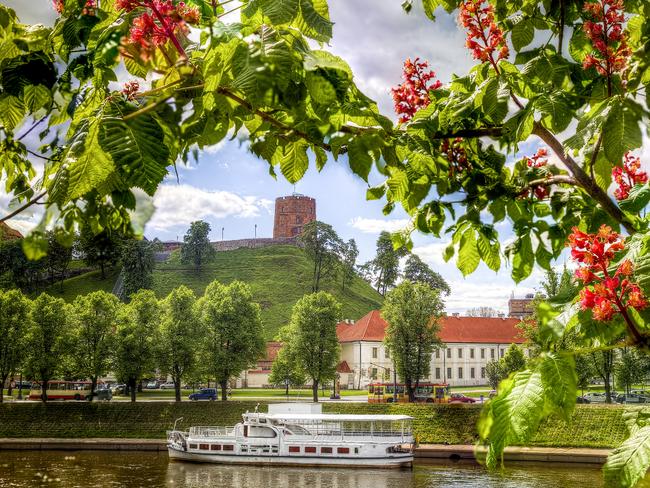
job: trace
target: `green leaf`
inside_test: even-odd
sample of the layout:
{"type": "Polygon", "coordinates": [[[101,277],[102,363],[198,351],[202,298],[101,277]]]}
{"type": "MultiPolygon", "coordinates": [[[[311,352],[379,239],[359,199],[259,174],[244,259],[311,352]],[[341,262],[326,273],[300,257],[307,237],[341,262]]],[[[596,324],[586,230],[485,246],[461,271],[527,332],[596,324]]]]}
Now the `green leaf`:
{"type": "Polygon", "coordinates": [[[80,197],[104,184],[115,170],[113,162],[109,155],[101,148],[100,139],[101,116],[98,114],[90,119],[86,119],[80,123],[75,134],[71,137],[69,147],[64,159],[69,177],[67,199],[73,200],[80,197]]]}
{"type": "Polygon", "coordinates": [[[534,26],[533,22],[529,19],[524,19],[519,22],[512,28],[511,35],[511,39],[514,47],[516,51],[520,51],[523,48],[527,46],[533,41],[534,37],[534,26]]]}
{"type": "Polygon", "coordinates": [[[512,272],[512,277],[515,282],[518,283],[522,281],[530,275],[532,271],[534,262],[534,257],[530,235],[525,235],[519,238],[517,247],[512,260],[513,267],[512,272]]]}
{"type": "Polygon", "coordinates": [[[359,137],[349,142],[348,151],[349,164],[352,171],[366,181],[372,166],[373,160],[369,152],[365,141],[359,137]]]}
{"type": "Polygon", "coordinates": [[[501,262],[499,252],[499,248],[498,244],[494,245],[491,245],[489,240],[483,233],[479,232],[478,235],[477,247],[481,258],[490,269],[496,272],[500,269],[501,262]]]}
{"type": "Polygon", "coordinates": [[[590,54],[593,48],[591,43],[581,25],[575,25],[573,29],[573,33],[569,43],[569,52],[572,58],[578,63],[582,63],[585,57],[590,54]]]}
{"type": "Polygon", "coordinates": [[[615,102],[612,107],[606,120],[603,127],[603,145],[604,151],[607,157],[612,164],[619,164],[627,151],[640,147],[642,143],[642,134],[639,126],[640,118],[639,114],[626,103],[615,102]]]}
{"type": "Polygon", "coordinates": [[[264,15],[269,19],[272,24],[288,24],[295,18],[298,13],[300,4],[300,0],[260,0],[259,5],[264,15]]]}
{"type": "Polygon", "coordinates": [[[298,142],[290,143],[280,147],[277,149],[276,156],[279,155],[279,161],[281,172],[290,183],[296,183],[303,177],[308,168],[309,163],[307,153],[307,147],[303,142],[299,141],[298,142]]]}
{"type": "Polygon", "coordinates": [[[119,168],[124,175],[124,179],[131,185],[141,188],[148,194],[152,196],[167,173],[167,166],[173,162],[169,160],[170,153],[163,141],[164,137],[164,132],[152,114],[143,114],[125,121],[120,117],[106,117],[101,125],[99,140],[102,149],[111,156],[115,166],[119,168]]]}
{"type": "Polygon", "coordinates": [[[475,231],[473,227],[468,227],[462,235],[460,240],[457,267],[465,277],[475,271],[481,260],[477,244],[475,231]]]}
{"type": "Polygon", "coordinates": [[[300,0],[300,5],[301,19],[298,19],[297,25],[303,33],[306,36],[321,42],[328,42],[332,37],[332,33],[333,23],[330,21],[328,7],[326,0],[300,0]]]}
{"type": "Polygon", "coordinates": [[[645,476],[647,471],[650,466],[650,426],[644,426],[636,431],[609,455],[608,459],[603,469],[604,470],[605,482],[607,486],[632,487],[645,476]]]}
{"type": "Polygon", "coordinates": [[[0,97],[0,120],[2,121],[2,125],[9,131],[11,131],[20,124],[24,117],[24,112],[25,108],[23,102],[17,97],[3,93],[0,97]]]}
{"type": "Polygon", "coordinates": [[[368,188],[366,192],[366,199],[369,200],[376,200],[380,199],[385,195],[386,191],[386,185],[382,184],[381,185],[374,187],[368,188]]]}
{"type": "Polygon", "coordinates": [[[542,95],[535,100],[534,104],[536,108],[544,115],[543,122],[546,127],[551,129],[555,132],[561,132],[565,130],[573,118],[573,114],[569,108],[569,102],[566,96],[560,92],[554,92],[547,95],[542,95]]]}
{"type": "Polygon", "coordinates": [[[451,243],[444,249],[443,254],[443,258],[445,262],[448,262],[453,256],[455,252],[454,244],[452,243],[451,243]]]}
{"type": "Polygon", "coordinates": [[[46,108],[51,104],[52,96],[49,89],[42,85],[27,85],[24,89],[24,101],[29,111],[33,113],[42,108],[46,108]]]}
{"type": "Polygon", "coordinates": [[[547,399],[551,402],[554,407],[562,412],[564,419],[568,422],[576,404],[577,378],[573,357],[569,355],[561,355],[557,353],[547,353],[542,357],[542,361],[539,366],[547,399]]]}
{"type": "Polygon", "coordinates": [[[337,102],[336,91],[330,82],[321,76],[313,73],[308,73],[305,81],[313,102],[320,105],[329,105],[337,102]]]}
{"type": "Polygon", "coordinates": [[[646,184],[642,185],[636,185],[630,190],[628,198],[620,202],[620,207],[624,210],[629,212],[638,213],[650,203],[650,185],[646,184]]]}

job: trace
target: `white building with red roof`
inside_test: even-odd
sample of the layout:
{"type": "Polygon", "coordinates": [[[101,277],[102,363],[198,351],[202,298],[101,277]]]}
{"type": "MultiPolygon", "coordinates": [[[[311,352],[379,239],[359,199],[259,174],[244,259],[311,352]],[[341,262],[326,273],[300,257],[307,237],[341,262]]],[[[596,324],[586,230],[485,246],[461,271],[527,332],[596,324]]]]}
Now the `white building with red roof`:
{"type": "MultiPolygon", "coordinates": [[[[512,344],[524,344],[524,339],[516,326],[521,320],[517,318],[505,318],[463,317],[454,315],[442,318],[439,336],[444,345],[442,349],[438,349],[432,354],[429,380],[433,382],[445,382],[455,386],[487,385],[485,370],[487,362],[502,357],[508,347],[512,344]]],[[[369,382],[381,380],[392,381],[393,365],[389,352],[384,343],[387,324],[378,310],[373,310],[356,322],[346,321],[337,324],[337,333],[341,347],[341,360],[347,364],[352,373],[341,376],[342,387],[362,389],[367,387],[369,382]]]]}

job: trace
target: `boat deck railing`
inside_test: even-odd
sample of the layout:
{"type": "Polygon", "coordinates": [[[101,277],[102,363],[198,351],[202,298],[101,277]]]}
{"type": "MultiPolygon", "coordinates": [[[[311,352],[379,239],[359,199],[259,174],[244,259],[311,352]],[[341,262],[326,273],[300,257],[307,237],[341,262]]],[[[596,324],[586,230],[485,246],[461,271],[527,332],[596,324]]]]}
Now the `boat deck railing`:
{"type": "Polygon", "coordinates": [[[195,426],[189,428],[189,435],[193,437],[236,437],[235,432],[235,427],[233,426],[220,427],[210,426],[195,426]]]}
{"type": "MultiPolygon", "coordinates": [[[[285,440],[302,441],[332,441],[349,439],[364,440],[374,440],[388,442],[394,441],[405,442],[412,442],[413,437],[411,432],[386,431],[352,430],[321,430],[316,432],[302,433],[290,433],[286,431],[284,433],[285,440]]],[[[189,428],[189,435],[194,438],[201,437],[205,438],[226,437],[236,439],[241,438],[241,435],[236,435],[236,430],[234,426],[221,427],[213,426],[195,426],[189,428]]]]}

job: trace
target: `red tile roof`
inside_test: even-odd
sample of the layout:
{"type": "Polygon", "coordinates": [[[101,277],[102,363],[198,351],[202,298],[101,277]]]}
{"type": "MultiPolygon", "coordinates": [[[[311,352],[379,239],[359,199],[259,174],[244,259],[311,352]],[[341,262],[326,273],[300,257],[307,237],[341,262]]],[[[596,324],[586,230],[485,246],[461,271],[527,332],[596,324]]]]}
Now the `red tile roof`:
{"type": "Polygon", "coordinates": [[[337,372],[340,373],[352,373],[352,371],[347,362],[347,361],[343,360],[337,367],[337,372]]]}
{"type": "MultiPolygon", "coordinates": [[[[442,342],[447,343],[493,343],[500,344],[521,343],[525,342],[516,326],[521,320],[517,318],[495,318],[446,316],[441,319],[441,329],[439,335],[442,342]]],[[[387,324],[377,309],[369,313],[352,325],[342,322],[337,325],[337,335],[340,342],[373,341],[383,341],[387,324]]]]}
{"type": "Polygon", "coordinates": [[[0,241],[19,239],[23,238],[23,235],[18,231],[12,228],[4,222],[0,222],[0,241]]]}

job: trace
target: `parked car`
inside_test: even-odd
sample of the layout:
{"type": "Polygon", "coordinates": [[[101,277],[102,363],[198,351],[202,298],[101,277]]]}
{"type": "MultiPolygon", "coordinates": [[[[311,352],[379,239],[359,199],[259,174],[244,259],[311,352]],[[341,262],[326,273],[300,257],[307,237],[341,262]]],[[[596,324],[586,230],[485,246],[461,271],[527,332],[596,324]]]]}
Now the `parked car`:
{"type": "Polygon", "coordinates": [[[119,395],[117,394],[121,395],[124,394],[124,393],[126,389],[126,385],[124,384],[116,384],[111,387],[112,394],[119,395]]]}
{"type": "Polygon", "coordinates": [[[449,399],[449,403],[475,403],[477,400],[474,398],[465,396],[465,395],[458,393],[452,393],[449,399]]]}
{"type": "Polygon", "coordinates": [[[200,388],[198,392],[193,393],[188,396],[189,400],[211,400],[213,401],[217,399],[217,392],[216,388],[200,388]]]}
{"type": "Polygon", "coordinates": [[[616,397],[615,400],[618,403],[645,403],[649,400],[645,396],[641,396],[636,394],[621,394],[616,397]]]}
{"type": "Polygon", "coordinates": [[[112,400],[112,392],[110,388],[104,387],[100,387],[95,390],[93,396],[93,400],[104,401],[108,401],[112,400]]]}
{"type": "Polygon", "coordinates": [[[588,404],[592,402],[585,396],[578,396],[577,399],[576,403],[581,404],[588,404]]]}
{"type": "Polygon", "coordinates": [[[175,388],[175,384],[172,382],[165,382],[160,385],[160,389],[173,389],[175,388]]]}
{"type": "Polygon", "coordinates": [[[146,389],[158,389],[159,387],[159,386],[158,382],[154,381],[148,383],[143,387],[146,389]]]}
{"type": "Polygon", "coordinates": [[[585,398],[590,403],[604,403],[606,402],[606,398],[605,393],[601,393],[592,392],[585,394],[583,398],[585,398]]]}

